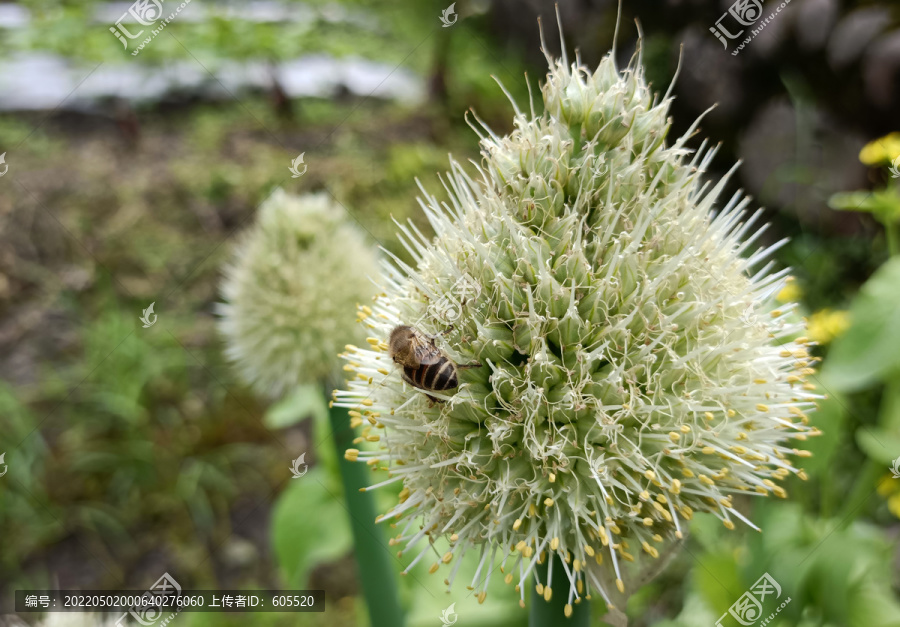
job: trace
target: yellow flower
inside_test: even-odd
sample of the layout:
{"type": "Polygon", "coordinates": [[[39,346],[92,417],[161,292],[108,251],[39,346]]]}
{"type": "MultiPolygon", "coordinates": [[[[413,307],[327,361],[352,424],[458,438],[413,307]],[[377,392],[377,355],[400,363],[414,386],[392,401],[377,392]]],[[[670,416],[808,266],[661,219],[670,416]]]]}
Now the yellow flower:
{"type": "Polygon", "coordinates": [[[893,514],[898,518],[900,518],[900,492],[896,493],[888,499],[888,505],[889,511],[893,514]]]}
{"type": "Polygon", "coordinates": [[[898,518],[900,518],[900,480],[895,480],[891,474],[885,474],[877,485],[877,493],[886,499],[889,511],[898,518]]]}
{"type": "Polygon", "coordinates": [[[793,277],[787,277],[785,285],[777,295],[776,300],[781,303],[794,302],[798,301],[802,297],[803,293],[802,289],[793,277]]]}
{"type": "Polygon", "coordinates": [[[836,311],[826,308],[812,314],[808,322],[808,331],[809,337],[819,344],[824,345],[829,343],[837,337],[843,334],[850,325],[849,311],[836,311]]]}
{"type": "Polygon", "coordinates": [[[859,154],[859,159],[863,164],[872,166],[886,163],[890,163],[900,155],[900,132],[894,132],[870,142],[863,147],[859,154]]]}
{"type": "Polygon", "coordinates": [[[900,493],[900,481],[893,481],[893,476],[890,474],[885,474],[879,482],[877,486],[877,491],[880,496],[887,498],[896,493],[900,493]]]}

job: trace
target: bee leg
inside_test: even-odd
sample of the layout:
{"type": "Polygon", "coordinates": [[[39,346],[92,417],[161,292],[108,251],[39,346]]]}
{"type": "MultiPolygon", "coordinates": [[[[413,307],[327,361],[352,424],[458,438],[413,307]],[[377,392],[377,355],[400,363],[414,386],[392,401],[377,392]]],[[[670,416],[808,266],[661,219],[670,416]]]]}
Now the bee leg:
{"type": "Polygon", "coordinates": [[[431,335],[423,333],[426,337],[432,340],[436,340],[443,336],[448,334],[453,331],[454,325],[451,324],[448,328],[441,332],[436,334],[431,335]]]}
{"type": "MultiPolygon", "coordinates": [[[[416,389],[422,390],[423,389],[404,372],[401,372],[401,376],[402,380],[411,386],[416,389]]],[[[432,396],[426,393],[425,394],[429,401],[429,408],[433,407],[435,403],[442,403],[445,402],[432,396]]]]}
{"type": "Polygon", "coordinates": [[[482,364],[478,362],[472,362],[468,364],[459,364],[457,365],[457,369],[466,369],[477,368],[482,367],[482,364]]]}

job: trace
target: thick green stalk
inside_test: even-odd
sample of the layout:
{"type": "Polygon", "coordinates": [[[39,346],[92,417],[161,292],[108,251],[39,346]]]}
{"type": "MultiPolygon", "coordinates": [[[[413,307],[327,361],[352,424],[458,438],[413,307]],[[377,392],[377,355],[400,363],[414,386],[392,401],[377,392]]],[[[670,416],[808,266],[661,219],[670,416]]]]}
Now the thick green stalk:
{"type": "Polygon", "coordinates": [[[900,255],[900,220],[887,220],[884,225],[886,230],[886,235],[889,253],[892,256],[900,255]]]}
{"type": "Polygon", "coordinates": [[[371,625],[375,627],[402,627],[404,620],[398,597],[397,586],[397,576],[391,560],[391,555],[383,541],[383,532],[375,524],[376,513],[372,493],[359,491],[368,485],[367,466],[363,463],[347,461],[343,454],[352,444],[354,433],[349,424],[349,416],[346,409],[334,407],[329,412],[334,444],[337,450],[341,475],[354,538],[358,575],[368,607],[371,625]]]}
{"type": "MultiPolygon", "coordinates": [[[[553,566],[553,572],[556,583],[556,589],[552,595],[550,601],[546,601],[543,595],[538,593],[535,587],[532,587],[531,600],[529,614],[529,627],[589,627],[591,614],[590,602],[583,600],[579,603],[572,605],[572,614],[567,618],[565,614],[565,608],[567,604],[568,582],[565,570],[558,556],[554,555],[552,559],[556,562],[553,566]]],[[[547,583],[547,568],[549,564],[536,565],[537,574],[541,582],[547,583]]]]}

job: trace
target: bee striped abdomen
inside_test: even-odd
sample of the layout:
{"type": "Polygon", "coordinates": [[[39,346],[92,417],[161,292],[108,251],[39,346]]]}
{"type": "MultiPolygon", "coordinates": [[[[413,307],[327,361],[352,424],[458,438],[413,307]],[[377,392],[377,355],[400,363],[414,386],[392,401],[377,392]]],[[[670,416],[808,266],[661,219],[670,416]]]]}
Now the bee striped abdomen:
{"type": "Polygon", "coordinates": [[[416,368],[404,367],[404,372],[409,379],[415,386],[425,390],[441,391],[456,388],[458,384],[457,370],[454,363],[450,360],[445,358],[436,363],[416,368]]]}

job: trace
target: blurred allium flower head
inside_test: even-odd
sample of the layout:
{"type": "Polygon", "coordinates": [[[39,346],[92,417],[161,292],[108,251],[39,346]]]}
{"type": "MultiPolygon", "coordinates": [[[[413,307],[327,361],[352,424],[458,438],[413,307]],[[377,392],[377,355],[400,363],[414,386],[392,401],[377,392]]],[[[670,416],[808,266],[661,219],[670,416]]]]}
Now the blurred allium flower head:
{"type": "Polygon", "coordinates": [[[411,225],[401,228],[416,267],[387,263],[384,293],[360,313],[371,335],[365,348],[348,346],[344,357],[358,377],[334,395],[336,404],[350,408],[355,425],[366,421],[362,439],[379,442],[380,450],[348,450],[346,457],[390,468],[390,482],[403,481],[399,503],[380,518],[397,524],[395,540],[414,555],[411,566],[428,555],[435,538],[448,535],[452,547],[431,569],[453,562],[446,583],[451,586],[464,554],[478,552],[478,570],[471,584],[483,602],[496,559],[524,601],[524,584],[538,561],[554,553],[562,558],[563,573],[550,571],[537,588],[548,600],[561,582],[569,605],[596,590],[609,602],[610,584],[624,592],[621,562],[657,558],[664,543],[681,535],[695,512],[711,512],[731,530],[737,521],[756,528],[736,507],[735,494],[786,496],[777,482],[791,474],[806,475],[790,459],[809,454],[787,443],[817,433],[806,416],[818,397],[806,379],[813,372],[801,323],[792,303],[775,308],[774,298],[786,284],[786,271],[772,272],[766,260],[775,247],[752,250],[759,214],[744,214],[748,202],[736,195],[715,211],[725,180],[710,185],[701,180],[714,152],[685,148],[689,133],[667,145],[669,96],[656,103],[645,83],[639,55],[621,72],[609,53],[593,73],[577,61],[547,59],[552,67],[542,88],[544,113],[515,111],[515,130],[503,137],[480,125],[482,163],[474,177],[454,161],[446,183],[449,205],[426,193],[421,204],[437,236],[429,242],[411,225]],[[478,361],[483,367],[461,371],[459,389],[430,393],[444,402],[430,405],[423,392],[403,382],[387,351],[388,334],[398,324],[412,324],[427,334],[442,334],[434,341],[459,364],[478,361]]]}
{"type": "Polygon", "coordinates": [[[225,302],[219,305],[220,329],[227,342],[226,355],[234,361],[244,379],[259,391],[276,396],[296,385],[321,381],[339,372],[339,362],[335,357],[349,337],[364,336],[352,312],[360,301],[371,297],[377,289],[368,277],[377,272],[377,259],[359,228],[348,220],[345,210],[323,194],[292,196],[278,189],[262,204],[255,223],[237,247],[233,260],[226,268],[221,290],[225,302]]]}

